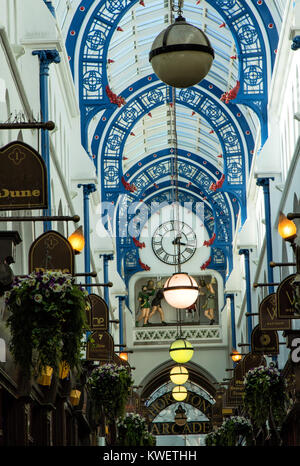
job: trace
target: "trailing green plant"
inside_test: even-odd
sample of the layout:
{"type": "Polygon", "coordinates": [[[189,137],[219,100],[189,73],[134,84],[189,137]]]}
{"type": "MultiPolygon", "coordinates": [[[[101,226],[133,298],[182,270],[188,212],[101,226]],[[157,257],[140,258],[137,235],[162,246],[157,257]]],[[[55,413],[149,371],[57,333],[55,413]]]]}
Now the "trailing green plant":
{"type": "Polygon", "coordinates": [[[64,274],[60,272],[34,272],[23,279],[16,278],[10,291],[5,293],[5,300],[9,313],[7,324],[11,332],[10,350],[15,360],[19,365],[25,377],[29,378],[34,370],[38,373],[46,366],[51,366],[56,373],[60,361],[65,361],[72,369],[75,365],[79,370],[83,333],[87,326],[85,313],[87,292],[82,288],[74,284],[74,280],[71,275],[64,274]]]}
{"type": "Polygon", "coordinates": [[[112,421],[119,417],[124,415],[126,403],[129,395],[129,389],[133,383],[131,375],[124,366],[118,366],[113,363],[107,363],[94,369],[87,381],[88,389],[95,408],[95,416],[96,420],[102,410],[108,420],[112,421]]]}
{"type": "Polygon", "coordinates": [[[124,417],[118,419],[117,423],[118,433],[118,445],[123,446],[151,446],[155,445],[155,437],[150,434],[147,428],[147,424],[145,418],[138,414],[132,413],[127,413],[124,417]]]}
{"type": "Polygon", "coordinates": [[[281,425],[287,411],[287,405],[288,401],[286,393],[286,383],[284,379],[276,368],[260,366],[252,370],[248,371],[244,380],[244,407],[255,428],[262,428],[266,426],[267,420],[273,429],[277,430],[281,425]]]}
{"type": "Polygon", "coordinates": [[[208,434],[205,439],[206,446],[238,446],[242,444],[246,444],[247,446],[251,444],[252,435],[253,435],[251,422],[247,418],[239,416],[234,416],[225,420],[221,426],[216,430],[208,434]]]}

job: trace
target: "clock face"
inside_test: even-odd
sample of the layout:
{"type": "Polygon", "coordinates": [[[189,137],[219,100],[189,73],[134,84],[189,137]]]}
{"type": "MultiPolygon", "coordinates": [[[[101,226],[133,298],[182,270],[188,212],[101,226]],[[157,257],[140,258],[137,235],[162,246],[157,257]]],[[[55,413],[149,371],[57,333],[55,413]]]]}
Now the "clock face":
{"type": "Polygon", "coordinates": [[[152,238],[152,248],[156,256],[163,262],[167,264],[174,265],[178,263],[178,246],[175,245],[176,238],[180,237],[180,263],[182,264],[188,261],[195,253],[197,246],[197,239],[193,230],[186,224],[180,221],[179,222],[172,220],[160,225],[156,230],[152,238]]]}

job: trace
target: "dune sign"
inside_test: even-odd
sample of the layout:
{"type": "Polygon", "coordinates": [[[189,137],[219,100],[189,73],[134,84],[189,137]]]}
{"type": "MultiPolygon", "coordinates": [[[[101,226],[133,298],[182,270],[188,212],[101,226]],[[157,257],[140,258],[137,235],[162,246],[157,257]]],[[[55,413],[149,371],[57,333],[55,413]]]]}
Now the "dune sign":
{"type": "Polygon", "coordinates": [[[14,141],[0,149],[0,163],[1,167],[0,174],[0,210],[35,209],[42,209],[48,207],[47,194],[47,173],[45,164],[40,154],[27,144],[20,141],[14,141]]]}

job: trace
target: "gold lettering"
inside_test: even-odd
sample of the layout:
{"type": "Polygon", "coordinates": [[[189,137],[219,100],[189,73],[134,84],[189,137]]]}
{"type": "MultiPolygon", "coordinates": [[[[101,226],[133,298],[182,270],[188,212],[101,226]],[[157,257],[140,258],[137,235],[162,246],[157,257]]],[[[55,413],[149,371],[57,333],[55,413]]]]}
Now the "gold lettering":
{"type": "Polygon", "coordinates": [[[268,305],[267,307],[267,311],[269,315],[271,320],[274,320],[276,317],[277,311],[276,307],[271,307],[271,309],[268,305]]]}
{"type": "MultiPolygon", "coordinates": [[[[295,297],[294,295],[292,300],[288,291],[286,291],[286,295],[288,298],[291,305],[294,306],[295,302],[295,297]]],[[[287,309],[288,312],[290,312],[292,311],[287,309]]]]}
{"type": "Polygon", "coordinates": [[[163,398],[164,398],[164,400],[166,404],[166,406],[168,406],[174,403],[175,400],[172,398],[171,397],[172,393],[171,395],[171,392],[167,393],[166,393],[163,398]]]}
{"type": "Polygon", "coordinates": [[[167,423],[163,423],[162,426],[162,434],[164,435],[168,435],[169,433],[169,424],[167,423]]]}
{"type": "Polygon", "coordinates": [[[182,434],[190,434],[192,433],[190,427],[188,423],[186,423],[182,432],[182,434]]]}
{"type": "Polygon", "coordinates": [[[158,430],[158,425],[155,423],[152,424],[151,434],[158,435],[160,435],[159,428],[158,430]]]}
{"type": "Polygon", "coordinates": [[[42,267],[35,267],[34,271],[39,272],[60,272],[68,274],[70,274],[70,272],[68,268],[62,269],[50,269],[42,267]]]}
{"type": "Polygon", "coordinates": [[[104,318],[102,317],[93,317],[93,324],[91,325],[97,325],[101,326],[104,322],[104,318]]]}
{"type": "Polygon", "coordinates": [[[202,424],[199,422],[193,422],[192,425],[192,431],[194,434],[198,434],[202,432],[202,430],[203,424],[202,424]],[[198,429],[195,428],[198,427],[198,429]]]}
{"type": "Polygon", "coordinates": [[[9,196],[9,192],[8,190],[3,188],[2,191],[2,193],[0,193],[0,198],[8,197],[9,196]]]}
{"type": "Polygon", "coordinates": [[[32,191],[32,195],[33,197],[37,197],[40,196],[40,190],[36,190],[38,189],[32,191]]]}

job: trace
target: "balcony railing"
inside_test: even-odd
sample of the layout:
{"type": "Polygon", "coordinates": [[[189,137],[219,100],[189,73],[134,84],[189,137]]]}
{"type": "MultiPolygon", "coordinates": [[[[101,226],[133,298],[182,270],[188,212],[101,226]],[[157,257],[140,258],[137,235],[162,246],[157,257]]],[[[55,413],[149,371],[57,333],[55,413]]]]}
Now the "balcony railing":
{"type": "MultiPolygon", "coordinates": [[[[178,334],[178,330],[176,325],[172,326],[157,327],[142,327],[134,329],[133,341],[134,345],[168,345],[175,340],[178,334]]],[[[182,329],[182,335],[191,342],[205,344],[220,344],[223,340],[222,330],[221,326],[212,326],[184,326],[182,329]]]]}

